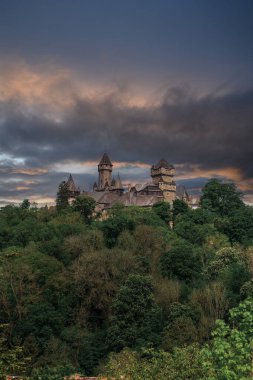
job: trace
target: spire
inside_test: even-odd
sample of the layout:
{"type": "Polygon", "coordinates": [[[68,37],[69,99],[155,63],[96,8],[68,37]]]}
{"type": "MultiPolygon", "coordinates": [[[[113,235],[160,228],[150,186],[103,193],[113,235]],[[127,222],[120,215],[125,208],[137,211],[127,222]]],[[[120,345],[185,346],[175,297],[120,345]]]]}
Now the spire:
{"type": "Polygon", "coordinates": [[[115,187],[116,183],[114,176],[111,183],[112,188],[113,187],[115,187]]]}
{"type": "Polygon", "coordinates": [[[123,187],[119,173],[118,173],[115,183],[115,188],[118,189],[123,189],[123,187]]]}
{"type": "Polygon", "coordinates": [[[113,166],[109,157],[107,153],[104,153],[99,163],[99,165],[106,165],[113,166]]]}
{"type": "Polygon", "coordinates": [[[71,174],[70,173],[67,183],[68,189],[72,192],[78,192],[79,190],[76,185],[71,174]]]}

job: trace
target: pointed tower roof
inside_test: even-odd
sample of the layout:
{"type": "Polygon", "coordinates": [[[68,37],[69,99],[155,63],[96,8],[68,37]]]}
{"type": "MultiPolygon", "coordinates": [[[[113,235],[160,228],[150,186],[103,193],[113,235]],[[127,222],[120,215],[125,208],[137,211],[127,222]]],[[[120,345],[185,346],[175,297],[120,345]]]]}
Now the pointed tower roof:
{"type": "Polygon", "coordinates": [[[115,188],[118,189],[123,189],[123,187],[119,173],[118,173],[115,183],[115,188]]]}
{"type": "Polygon", "coordinates": [[[71,174],[70,173],[67,183],[67,185],[70,191],[74,192],[79,191],[79,190],[76,185],[71,174]]]}
{"type": "Polygon", "coordinates": [[[114,176],[112,179],[111,186],[114,187],[115,187],[116,182],[114,176]]]}
{"type": "Polygon", "coordinates": [[[99,165],[108,165],[113,166],[109,157],[107,153],[104,153],[99,163],[99,165]]]}
{"type": "Polygon", "coordinates": [[[162,159],[160,159],[158,163],[154,165],[153,166],[154,169],[164,168],[169,169],[174,169],[174,166],[171,164],[167,162],[167,159],[166,161],[163,157],[162,159]]]}

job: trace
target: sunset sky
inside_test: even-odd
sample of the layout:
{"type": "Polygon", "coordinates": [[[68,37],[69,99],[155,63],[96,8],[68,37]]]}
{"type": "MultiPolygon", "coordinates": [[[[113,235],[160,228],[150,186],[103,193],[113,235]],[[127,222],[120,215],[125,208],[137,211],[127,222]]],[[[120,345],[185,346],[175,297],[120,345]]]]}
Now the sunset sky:
{"type": "Polygon", "coordinates": [[[208,178],[215,177],[234,181],[245,194],[245,200],[253,204],[253,167],[252,163],[253,137],[253,0],[39,0],[0,0],[0,205],[13,202],[18,203],[27,198],[40,204],[54,202],[58,184],[71,173],[81,189],[90,189],[97,176],[97,163],[105,150],[115,164],[115,173],[120,172],[124,183],[139,183],[150,179],[150,165],[163,157],[176,166],[176,182],[185,184],[192,195],[199,191],[208,178]]]}

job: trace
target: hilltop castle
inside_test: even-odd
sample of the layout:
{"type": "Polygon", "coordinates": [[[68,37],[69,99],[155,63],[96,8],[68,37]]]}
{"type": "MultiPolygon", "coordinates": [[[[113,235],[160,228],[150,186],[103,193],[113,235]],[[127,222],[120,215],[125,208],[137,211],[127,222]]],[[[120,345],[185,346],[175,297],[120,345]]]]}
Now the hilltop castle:
{"type": "Polygon", "coordinates": [[[174,180],[175,171],[174,166],[170,164],[164,159],[162,159],[156,164],[151,167],[151,181],[143,184],[136,184],[125,189],[123,185],[119,173],[115,178],[113,175],[113,165],[107,153],[105,152],[98,165],[98,181],[94,183],[92,192],[82,191],[77,187],[73,179],[72,175],[70,175],[67,184],[70,194],[70,198],[73,199],[80,195],[88,195],[95,199],[97,203],[97,209],[101,211],[109,209],[114,205],[119,203],[125,206],[129,206],[134,205],[142,207],[150,207],[159,201],[165,201],[171,203],[176,199],[181,199],[185,201],[189,204],[191,203],[191,199],[183,186],[177,186],[174,180]]]}

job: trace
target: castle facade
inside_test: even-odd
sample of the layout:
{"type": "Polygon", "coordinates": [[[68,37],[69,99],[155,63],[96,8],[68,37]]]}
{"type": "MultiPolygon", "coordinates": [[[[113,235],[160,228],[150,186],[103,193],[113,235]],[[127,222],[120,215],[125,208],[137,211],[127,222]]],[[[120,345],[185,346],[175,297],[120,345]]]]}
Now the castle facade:
{"type": "Polygon", "coordinates": [[[156,164],[151,166],[151,180],[143,184],[137,184],[130,186],[126,189],[124,188],[119,173],[115,178],[113,175],[113,165],[107,153],[104,153],[98,165],[98,181],[93,184],[93,191],[80,191],[79,187],[77,187],[73,179],[72,175],[70,175],[67,184],[71,199],[75,199],[78,195],[88,195],[95,199],[97,206],[97,210],[102,211],[110,208],[117,204],[121,204],[125,206],[129,206],[134,205],[142,207],[151,207],[156,203],[160,201],[168,202],[172,204],[175,199],[179,199],[183,200],[189,204],[191,203],[191,199],[183,186],[177,186],[174,180],[175,170],[174,166],[169,163],[164,159],[162,159],[156,164]]]}

